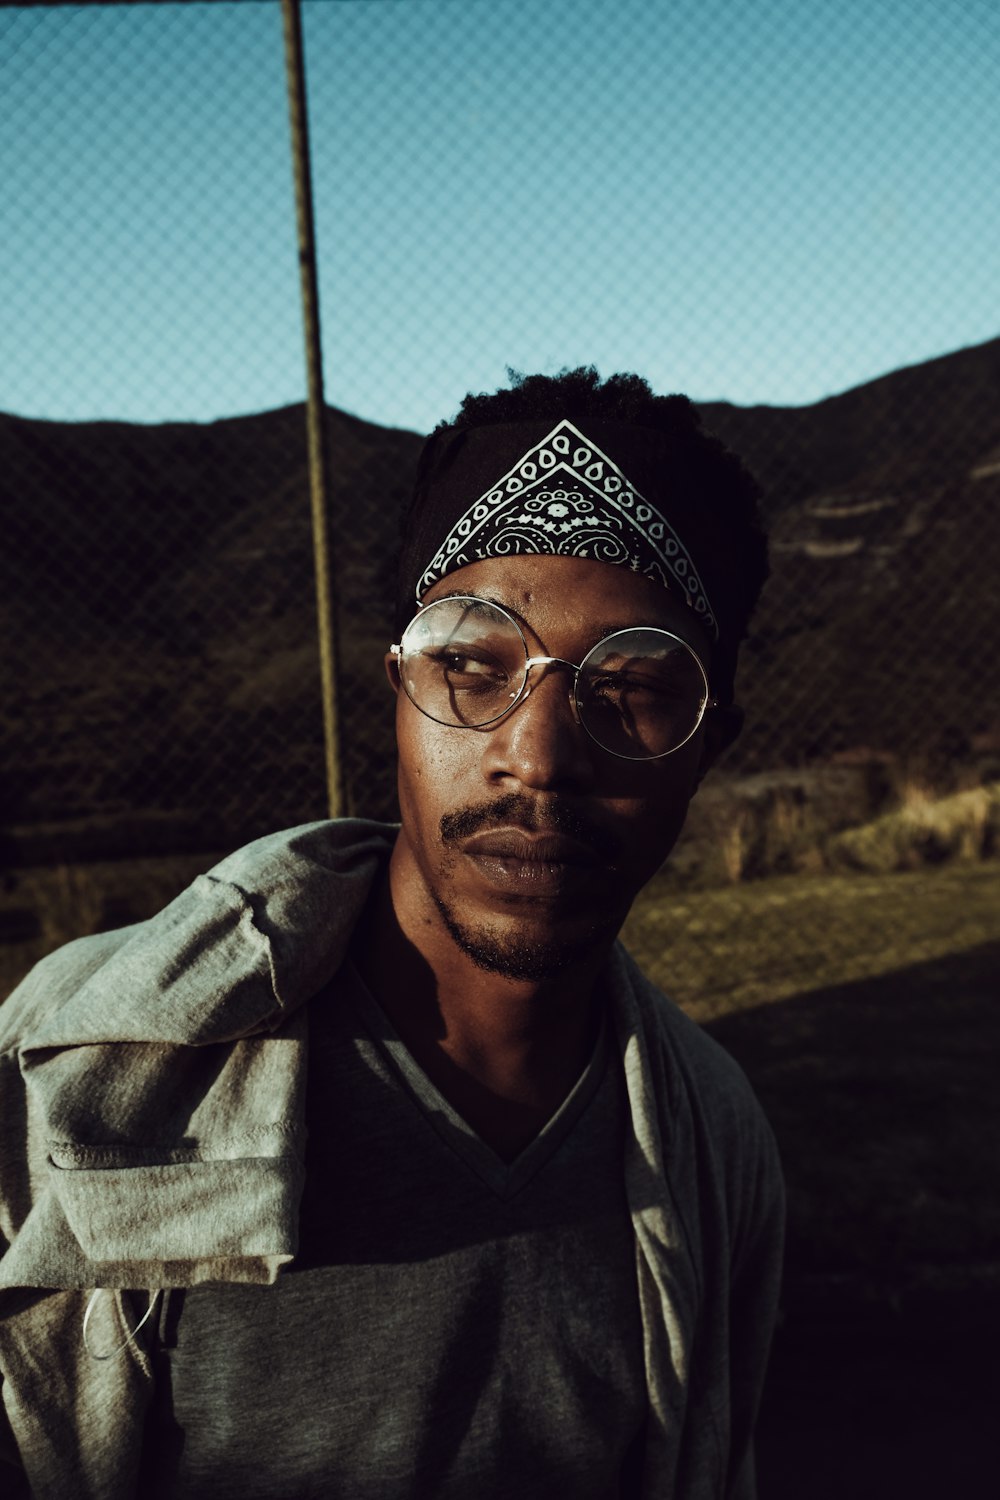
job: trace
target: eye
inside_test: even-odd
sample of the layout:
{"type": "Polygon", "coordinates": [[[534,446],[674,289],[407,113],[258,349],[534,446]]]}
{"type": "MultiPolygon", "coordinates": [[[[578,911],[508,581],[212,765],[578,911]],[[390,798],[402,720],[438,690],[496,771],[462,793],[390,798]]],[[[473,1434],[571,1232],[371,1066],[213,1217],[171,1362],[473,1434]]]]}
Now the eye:
{"type": "Polygon", "coordinates": [[[506,686],[509,678],[509,671],[500,659],[481,648],[451,644],[423,654],[443,675],[450,688],[460,691],[495,691],[506,686]]]}
{"type": "Polygon", "coordinates": [[[611,720],[629,726],[630,732],[649,742],[656,742],[668,728],[697,714],[702,694],[685,673],[674,670],[672,662],[659,660],[633,661],[615,669],[594,671],[586,685],[585,710],[607,722],[611,720]]]}
{"type": "Polygon", "coordinates": [[[622,670],[595,673],[590,679],[589,688],[591,694],[608,702],[617,702],[625,698],[642,697],[651,702],[674,700],[680,696],[679,685],[667,675],[622,670]]]}

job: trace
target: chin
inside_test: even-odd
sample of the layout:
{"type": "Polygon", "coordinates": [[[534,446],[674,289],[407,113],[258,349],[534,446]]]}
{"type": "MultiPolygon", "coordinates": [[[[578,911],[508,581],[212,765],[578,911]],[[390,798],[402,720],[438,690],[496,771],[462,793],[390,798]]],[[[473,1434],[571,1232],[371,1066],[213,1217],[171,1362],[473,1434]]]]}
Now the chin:
{"type": "Polygon", "coordinates": [[[596,949],[609,947],[618,929],[603,923],[594,923],[574,933],[532,932],[526,923],[512,924],[507,931],[483,923],[476,925],[459,921],[449,906],[438,899],[437,904],[446,927],[456,945],[480,969],[506,979],[534,982],[552,980],[565,973],[567,969],[593,959],[596,949]]]}

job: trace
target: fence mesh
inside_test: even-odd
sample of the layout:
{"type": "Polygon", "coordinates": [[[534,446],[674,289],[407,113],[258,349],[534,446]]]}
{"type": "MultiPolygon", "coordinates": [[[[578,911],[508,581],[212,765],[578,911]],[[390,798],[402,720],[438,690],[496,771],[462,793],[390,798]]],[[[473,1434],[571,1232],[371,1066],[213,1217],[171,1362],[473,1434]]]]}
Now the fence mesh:
{"type": "MultiPolygon", "coordinates": [[[[773,567],[739,670],[747,729],[696,797],[680,847],[634,908],[625,935],[645,968],[743,1060],[780,1137],[790,1188],[788,1324],[762,1429],[766,1494],[954,1493],[959,1452],[971,1477],[997,1402],[980,1331],[996,1253],[997,862],[1000,839],[1000,372],[998,28],[994,4],[924,0],[872,5],[735,7],[722,0],[505,0],[505,4],[304,0],[304,24],[332,481],[330,504],[346,784],[353,813],[394,816],[393,704],[384,677],[398,517],[423,432],[506,374],[595,363],[698,398],[705,424],[743,456],[763,484],[773,567]],[[877,1336],[903,1346],[901,1312],[916,1307],[909,1358],[870,1357],[877,1336]],[[934,1328],[967,1340],[943,1391],[934,1328]],[[947,1429],[935,1448],[923,1424],[929,1410],[947,1429]],[[928,1319],[934,1287],[955,1297],[928,1319]]],[[[149,916],[213,859],[252,837],[326,815],[296,236],[280,5],[269,3],[23,5],[0,10],[0,319],[0,634],[0,995],[59,942],[149,916]]]]}
{"type": "MultiPolygon", "coordinates": [[[[865,195],[866,232],[885,239],[872,298],[908,274],[919,288],[931,262],[912,256],[893,172],[917,107],[884,72],[878,24],[854,30],[853,83],[823,49],[823,21],[755,21],[751,49],[726,48],[723,10],[677,6],[665,31],[658,6],[499,7],[488,25],[478,7],[304,4],[333,485],[331,500],[346,778],[352,812],[394,815],[391,701],[384,678],[397,517],[423,429],[450,411],[427,392],[502,384],[504,364],[556,367],[600,356],[603,372],[635,366],[662,389],[707,378],[697,359],[728,321],[738,404],[702,402],[704,423],[742,453],[764,484],[773,569],[740,669],[748,728],[696,803],[671,879],[696,888],[752,877],[905,866],[993,845],[993,803],[960,799],[997,779],[1000,632],[988,560],[1000,539],[1000,343],[979,344],[801,406],[748,404],[773,375],[771,351],[798,320],[812,321],[832,374],[859,351],[863,335],[846,294],[839,322],[818,322],[835,266],[854,289],[859,229],[851,195],[865,195]],[[718,144],[748,163],[735,210],[724,208],[718,144]],[[775,67],[799,73],[798,106],[762,87],[775,67]],[[865,844],[850,832],[897,811],[910,821],[865,844]],[[624,238],[635,276],[603,278],[602,263],[624,238]],[[676,102],[683,84],[715,103],[685,119],[676,102]],[[752,248],[766,231],[780,298],[752,248]],[[776,160],[789,172],[773,222],[776,160]],[[952,823],[938,804],[955,793],[952,823]]],[[[259,834],[325,814],[294,212],[279,5],[15,6],[1,21],[9,350],[2,409],[4,810],[8,981],[44,948],[86,926],[146,912],[150,893],[81,904],[70,929],[28,906],[24,871],[153,856],[210,857],[259,834]],[[216,417],[237,387],[240,414],[216,417]]],[[[939,275],[928,298],[926,342],[944,348],[964,343],[959,288],[1000,222],[994,176],[970,149],[969,115],[924,91],[924,108],[951,111],[954,131],[939,152],[974,162],[948,212],[951,282],[939,275]]],[[[935,13],[915,6],[895,69],[922,82],[934,76],[935,13]]],[[[990,54],[995,34],[984,10],[954,6],[949,37],[966,58],[990,54]]],[[[900,345],[901,314],[882,323],[886,369],[900,345]]],[[[697,1003],[708,969],[680,997],[697,1003]]]]}

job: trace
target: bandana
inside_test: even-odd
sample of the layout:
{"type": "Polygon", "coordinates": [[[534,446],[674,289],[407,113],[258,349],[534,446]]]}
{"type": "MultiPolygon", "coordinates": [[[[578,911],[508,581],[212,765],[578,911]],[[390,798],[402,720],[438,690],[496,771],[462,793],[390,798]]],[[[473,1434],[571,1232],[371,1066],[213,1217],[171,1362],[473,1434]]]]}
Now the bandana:
{"type": "Polygon", "coordinates": [[[624,424],[604,424],[589,436],[565,419],[522,449],[532,423],[475,428],[454,433],[440,432],[428,442],[418,478],[417,539],[411,537],[403,572],[412,572],[413,540],[426,561],[413,583],[416,603],[446,574],[476,561],[520,554],[540,554],[574,556],[624,566],[678,594],[699,618],[712,640],[718,640],[719,627],[694,560],[670,521],[609,453],[609,434],[616,449],[655,445],[658,433],[624,424]],[[520,450],[512,463],[508,462],[512,446],[520,450]],[[488,486],[479,493],[482,477],[489,474],[488,486]]]}
{"type": "Polygon", "coordinates": [[[399,573],[398,613],[400,630],[435,583],[461,567],[490,558],[532,554],[578,556],[623,566],[660,584],[690,607],[712,643],[711,681],[716,698],[731,699],[738,643],[745,624],[731,560],[716,509],[703,492],[703,466],[694,467],[688,444],[679,444],[671,434],[622,421],[587,422],[586,432],[567,419],[549,419],[438,430],[427,440],[421,453],[399,573]]]}

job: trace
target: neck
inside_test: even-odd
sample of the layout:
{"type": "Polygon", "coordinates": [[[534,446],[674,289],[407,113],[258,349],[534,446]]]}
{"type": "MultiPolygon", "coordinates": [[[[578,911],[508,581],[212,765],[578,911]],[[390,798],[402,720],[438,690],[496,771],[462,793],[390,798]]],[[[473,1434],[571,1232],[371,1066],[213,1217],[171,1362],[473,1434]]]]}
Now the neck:
{"type": "Polygon", "coordinates": [[[571,1090],[593,1052],[600,1023],[601,999],[598,977],[608,946],[567,965],[556,977],[539,980],[512,979],[483,969],[456,943],[432,902],[417,914],[409,898],[412,887],[394,858],[358,929],[352,950],[355,965],[413,1056],[447,1100],[498,1154],[509,1161],[533,1139],[571,1090]]]}

